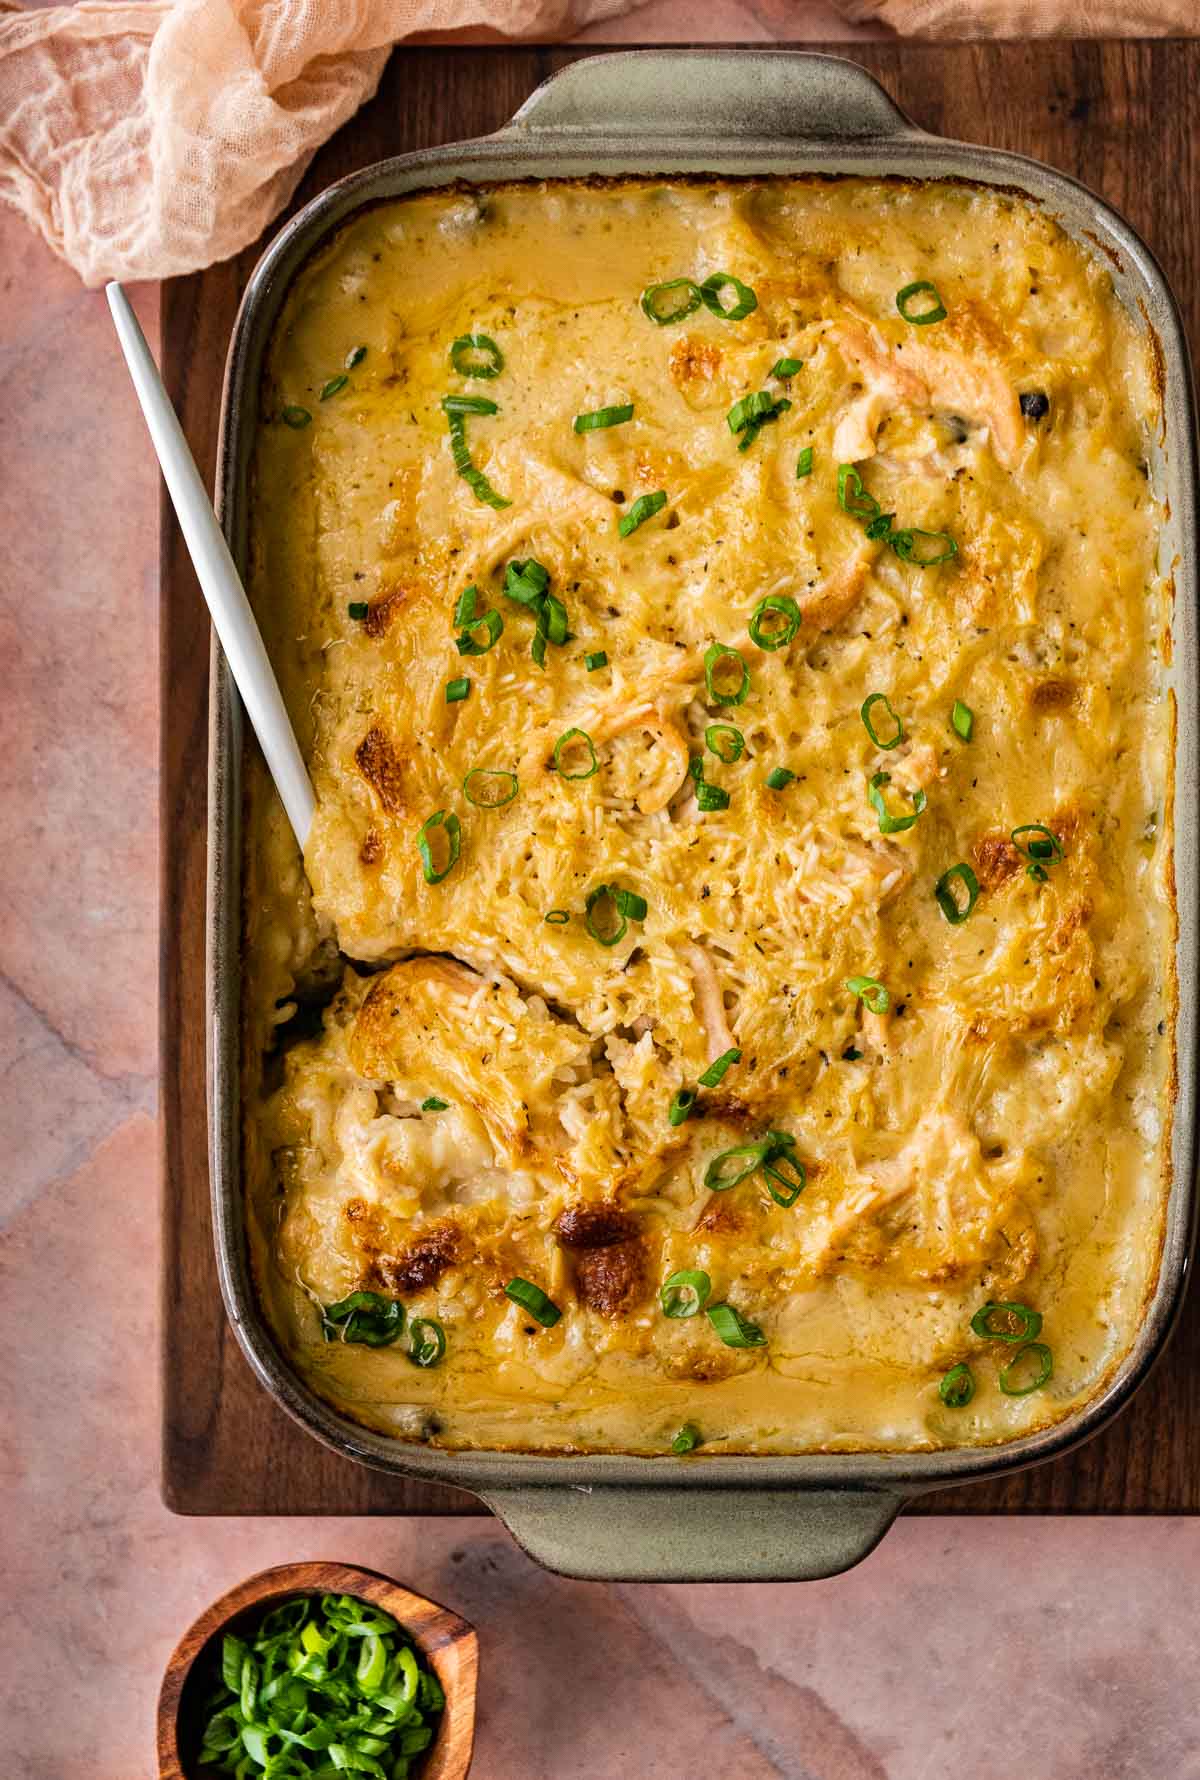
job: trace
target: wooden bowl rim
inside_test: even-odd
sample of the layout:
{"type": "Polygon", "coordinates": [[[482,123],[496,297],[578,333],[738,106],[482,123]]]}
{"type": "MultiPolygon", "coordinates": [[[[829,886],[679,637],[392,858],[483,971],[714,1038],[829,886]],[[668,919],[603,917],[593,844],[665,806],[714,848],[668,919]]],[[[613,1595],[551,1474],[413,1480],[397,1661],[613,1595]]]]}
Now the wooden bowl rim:
{"type": "Polygon", "coordinates": [[[190,1624],[176,1644],[166,1665],[157,1706],[157,1750],[160,1780],[192,1780],[184,1771],[178,1743],[179,1713],[184,1688],[196,1662],[222,1628],[243,1613],[290,1595],[309,1593],[343,1593],[360,1596],[391,1614],[436,1670],[447,1700],[438,1733],[418,1780],[464,1780],[472,1759],[477,1688],[478,1637],[474,1627],[462,1616],[373,1569],[336,1560],[307,1560],[277,1565],[250,1575],[217,1598],[190,1624]]]}

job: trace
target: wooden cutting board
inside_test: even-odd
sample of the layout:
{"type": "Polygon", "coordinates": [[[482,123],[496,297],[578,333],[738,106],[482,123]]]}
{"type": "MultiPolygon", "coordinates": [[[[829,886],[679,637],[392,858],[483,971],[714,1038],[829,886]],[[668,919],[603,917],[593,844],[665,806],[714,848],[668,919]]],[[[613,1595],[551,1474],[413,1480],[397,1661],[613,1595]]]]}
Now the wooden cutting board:
{"type": "MultiPolygon", "coordinates": [[[[162,1067],[164,1102],[164,1494],[169,1507],[188,1514],[484,1513],[474,1498],[453,1490],[379,1476],[332,1454],[295,1426],[255,1383],[226,1323],[211,1252],[206,1154],[203,952],[208,621],[172,517],[165,508],[162,530],[162,1067]]],[[[1106,43],[1059,42],[1019,45],[855,45],[847,52],[876,76],[916,122],[937,133],[1024,152],[1076,176],[1115,204],[1150,243],[1182,301],[1194,352],[1200,340],[1200,133],[1193,121],[1193,96],[1200,88],[1200,42],[1106,43]]],[[[999,1482],[926,1496],[912,1512],[1189,1512],[1200,1509],[1200,1303],[1194,1293],[1168,1355],[1128,1412],[1095,1441],[1052,1464],[999,1482]]],[[[500,127],[539,82],[584,52],[527,48],[420,48],[394,54],[377,97],[318,154],[299,189],[293,210],[341,175],[394,153],[483,134],[500,127]]],[[[240,293],[263,244],[231,263],[163,285],[163,369],[196,457],[212,483],[224,358],[240,293]]]]}

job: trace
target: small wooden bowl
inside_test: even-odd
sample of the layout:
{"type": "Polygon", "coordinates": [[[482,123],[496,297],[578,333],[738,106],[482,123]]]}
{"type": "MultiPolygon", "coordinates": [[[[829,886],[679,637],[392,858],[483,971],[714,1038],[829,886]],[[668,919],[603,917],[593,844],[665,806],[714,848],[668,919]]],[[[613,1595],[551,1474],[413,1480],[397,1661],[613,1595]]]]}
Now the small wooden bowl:
{"type": "Polygon", "coordinates": [[[459,1616],[378,1573],[352,1565],[316,1561],[278,1566],[250,1577],[217,1600],[189,1627],[169,1660],[159,1695],[157,1718],[157,1748],[160,1780],[195,1780],[196,1770],[184,1764],[194,1760],[200,1733],[197,1690],[187,1684],[212,1640],[242,1619],[256,1619],[274,1604],[300,1593],[342,1593],[361,1597],[394,1617],[433,1668],[443,1688],[446,1702],[435,1741],[426,1753],[419,1780],[464,1780],[471,1763],[476,1708],[478,1641],[474,1629],[459,1616]]]}

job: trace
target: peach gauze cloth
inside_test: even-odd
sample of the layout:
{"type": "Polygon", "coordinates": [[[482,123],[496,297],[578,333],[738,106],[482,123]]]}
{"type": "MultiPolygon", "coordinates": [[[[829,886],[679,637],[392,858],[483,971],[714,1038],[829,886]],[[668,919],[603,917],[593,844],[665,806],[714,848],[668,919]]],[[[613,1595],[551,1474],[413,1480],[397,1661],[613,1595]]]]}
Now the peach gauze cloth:
{"type": "MultiPolygon", "coordinates": [[[[291,196],[315,149],[374,92],[392,44],[415,34],[486,30],[498,37],[544,40],[571,35],[592,22],[633,8],[638,0],[138,0],[83,0],[77,5],[24,12],[0,1],[0,197],[16,206],[87,283],[168,277],[227,258],[255,240],[291,196]]],[[[1200,0],[837,0],[846,15],[908,33],[983,36],[1058,33],[1159,34],[1200,29],[1200,0]]]]}
{"type": "Polygon", "coordinates": [[[289,200],[315,150],[374,93],[393,43],[415,34],[484,29],[501,37],[544,40],[572,34],[598,19],[630,9],[636,0],[136,0],[98,0],[34,11],[14,10],[0,2],[0,195],[22,212],[89,286],[111,279],[160,279],[228,258],[255,239],[289,200]]]}

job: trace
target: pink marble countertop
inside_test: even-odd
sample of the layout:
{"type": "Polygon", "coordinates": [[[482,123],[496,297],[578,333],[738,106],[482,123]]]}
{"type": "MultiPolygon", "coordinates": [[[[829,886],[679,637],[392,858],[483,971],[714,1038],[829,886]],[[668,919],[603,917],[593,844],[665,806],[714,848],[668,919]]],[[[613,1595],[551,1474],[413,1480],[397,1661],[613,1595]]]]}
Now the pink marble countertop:
{"type": "MultiPolygon", "coordinates": [[[[340,1557],[380,1568],[462,1611],[481,1631],[482,1687],[475,1773],[483,1780],[651,1780],[681,1773],[812,1780],[1199,1780],[1200,1524],[1181,1520],[930,1520],[899,1524],[872,1557],[845,1578],[788,1587],[593,1586],[545,1576],[490,1521],[175,1520],[158,1491],[156,1017],[157,475],[99,293],[87,293],[11,215],[0,209],[0,501],[6,545],[0,614],[6,695],[0,704],[3,846],[0,850],[0,1020],[3,1231],[0,1265],[4,1511],[0,1531],[8,1634],[0,1679],[3,1780],[143,1780],[153,1774],[152,1712],[163,1664],[180,1630],[214,1596],[249,1571],[290,1558],[340,1557]]],[[[716,37],[787,35],[781,0],[722,1],[716,37]]],[[[155,292],[138,291],[138,308],[153,339],[158,318],[155,292]]]]}

